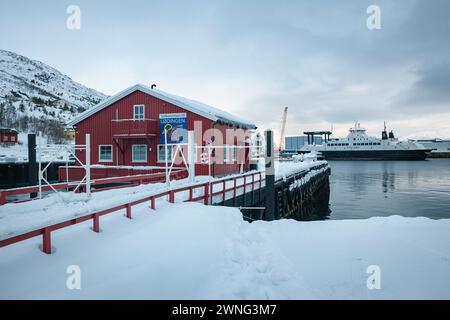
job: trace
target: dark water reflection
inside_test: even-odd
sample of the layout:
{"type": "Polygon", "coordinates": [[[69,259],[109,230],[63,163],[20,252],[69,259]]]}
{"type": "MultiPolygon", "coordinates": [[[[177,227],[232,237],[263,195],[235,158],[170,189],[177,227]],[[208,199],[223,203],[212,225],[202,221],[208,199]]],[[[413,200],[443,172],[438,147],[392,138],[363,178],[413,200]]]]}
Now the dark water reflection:
{"type": "Polygon", "coordinates": [[[425,161],[329,161],[331,169],[330,186],[330,219],[349,219],[366,218],[376,216],[383,216],[398,215],[410,217],[423,216],[436,219],[441,218],[450,218],[450,159],[434,159],[425,161]]]}

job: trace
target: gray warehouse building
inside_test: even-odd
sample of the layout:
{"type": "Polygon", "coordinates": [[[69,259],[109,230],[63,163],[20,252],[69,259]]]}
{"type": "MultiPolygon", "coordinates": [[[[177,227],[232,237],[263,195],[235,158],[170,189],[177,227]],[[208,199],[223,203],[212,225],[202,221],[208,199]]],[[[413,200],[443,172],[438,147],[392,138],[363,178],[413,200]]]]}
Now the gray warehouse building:
{"type": "MultiPolygon", "coordinates": [[[[291,150],[296,151],[300,149],[306,144],[308,143],[308,141],[307,136],[292,136],[290,137],[286,137],[285,140],[285,150],[291,150]]],[[[314,143],[317,144],[322,144],[322,137],[314,137],[314,143]]]]}

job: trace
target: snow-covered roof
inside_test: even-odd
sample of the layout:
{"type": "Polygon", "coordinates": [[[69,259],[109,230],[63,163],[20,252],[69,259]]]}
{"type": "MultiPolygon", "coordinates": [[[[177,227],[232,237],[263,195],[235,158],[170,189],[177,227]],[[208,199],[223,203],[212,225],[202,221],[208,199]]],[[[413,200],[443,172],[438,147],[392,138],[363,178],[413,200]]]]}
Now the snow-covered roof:
{"type": "Polygon", "coordinates": [[[0,133],[13,133],[17,134],[19,132],[15,129],[7,128],[0,128],[0,133]]]}
{"type": "Polygon", "coordinates": [[[114,103],[122,99],[135,91],[140,91],[152,96],[160,99],[184,109],[188,111],[199,115],[208,119],[250,129],[255,129],[256,125],[249,121],[219,109],[194,100],[189,99],[168,93],[157,89],[153,89],[147,86],[141,84],[137,84],[107,99],[95,106],[82,113],[67,124],[73,126],[114,103]]]}

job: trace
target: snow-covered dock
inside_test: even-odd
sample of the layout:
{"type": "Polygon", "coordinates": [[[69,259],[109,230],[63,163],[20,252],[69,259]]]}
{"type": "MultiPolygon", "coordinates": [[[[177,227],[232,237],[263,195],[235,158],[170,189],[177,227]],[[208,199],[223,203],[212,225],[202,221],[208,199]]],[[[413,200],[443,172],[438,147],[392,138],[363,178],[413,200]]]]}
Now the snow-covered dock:
{"type": "Polygon", "coordinates": [[[170,204],[166,203],[154,211],[143,205],[138,206],[132,220],[124,219],[122,215],[105,216],[104,231],[98,235],[82,225],[56,232],[57,250],[52,256],[43,255],[37,248],[40,239],[32,239],[0,250],[0,299],[216,299],[450,299],[450,220],[432,220],[424,218],[404,218],[400,217],[372,218],[367,220],[303,222],[291,220],[246,223],[237,208],[213,207],[192,203],[170,204]],[[70,290],[65,286],[70,274],[66,273],[68,266],[79,266],[81,273],[81,290],[70,290]],[[367,283],[370,274],[366,273],[368,266],[377,265],[381,273],[379,290],[368,290],[367,283]]]}
{"type": "MultiPolygon", "coordinates": [[[[211,193],[220,193],[223,189],[223,184],[218,182],[224,179],[210,178],[206,176],[198,176],[195,183],[189,184],[186,179],[173,181],[170,187],[163,183],[156,183],[93,193],[88,200],[84,194],[62,193],[56,194],[52,193],[40,200],[18,203],[12,203],[0,206],[0,240],[2,240],[54,224],[80,217],[96,212],[135,201],[147,197],[170,191],[178,188],[204,184],[210,182],[214,184],[211,189],[211,193]]],[[[294,172],[307,171],[323,162],[315,162],[313,163],[282,163],[276,165],[276,180],[282,179],[294,172]]],[[[235,187],[233,179],[237,178],[236,187],[244,185],[244,179],[242,175],[231,175],[226,178],[225,188],[227,189],[235,187]]],[[[240,195],[244,192],[243,188],[237,188],[236,193],[228,190],[225,194],[226,200],[240,195]]],[[[188,190],[176,194],[176,201],[184,201],[188,199],[188,190]]],[[[223,200],[219,195],[213,195],[211,201],[217,204],[223,200]]],[[[255,180],[254,188],[259,188],[264,185],[264,181],[259,182],[255,180]]],[[[201,196],[203,190],[194,190],[193,196],[201,196]]]]}
{"type": "MultiPolygon", "coordinates": [[[[138,186],[125,188],[115,189],[92,193],[89,199],[86,194],[62,193],[51,193],[42,199],[24,202],[7,204],[0,207],[0,240],[6,239],[39,229],[74,219],[81,218],[95,212],[99,212],[154,196],[158,198],[154,201],[163,202],[165,200],[157,196],[179,189],[199,186],[199,188],[193,190],[193,197],[201,196],[205,195],[204,189],[200,187],[211,183],[215,184],[211,186],[212,192],[220,192],[223,188],[223,183],[218,183],[220,179],[209,178],[205,176],[198,176],[195,183],[188,183],[187,179],[177,180],[172,181],[171,186],[168,186],[164,183],[143,184],[138,186]]],[[[174,201],[184,201],[188,200],[189,194],[189,190],[187,189],[176,194],[174,201]]],[[[243,182],[243,178],[239,178],[241,175],[231,175],[229,179],[237,178],[236,186],[240,186],[243,182]]],[[[231,180],[226,183],[227,188],[234,187],[234,182],[231,180]]],[[[236,190],[236,195],[242,194],[243,190],[236,190]]],[[[212,198],[212,203],[220,201],[212,198]]],[[[225,195],[229,197],[232,195],[225,195]]]]}

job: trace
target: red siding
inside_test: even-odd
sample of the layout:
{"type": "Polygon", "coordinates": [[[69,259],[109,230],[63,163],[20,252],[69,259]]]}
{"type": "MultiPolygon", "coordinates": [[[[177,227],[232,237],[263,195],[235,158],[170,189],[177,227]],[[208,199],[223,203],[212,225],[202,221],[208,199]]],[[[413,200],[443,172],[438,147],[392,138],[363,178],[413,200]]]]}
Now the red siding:
{"type": "MultiPolygon", "coordinates": [[[[85,133],[91,133],[91,164],[132,165],[145,165],[152,166],[165,164],[157,162],[157,147],[159,136],[154,137],[126,139],[119,140],[122,149],[125,153],[117,152],[118,148],[114,142],[111,128],[113,119],[116,119],[116,111],[119,119],[133,119],[133,106],[139,104],[145,104],[145,118],[158,120],[161,113],[176,113],[187,112],[187,130],[194,130],[194,122],[199,120],[202,124],[202,133],[214,125],[222,131],[231,127],[226,125],[216,124],[212,121],[196,114],[192,113],[172,104],[139,91],[135,91],[124,98],[89,117],[76,125],[76,144],[85,144],[85,133]],[[147,163],[132,163],[131,144],[147,144],[151,150],[147,154],[147,163]],[[99,145],[113,145],[113,162],[99,162],[99,145]]],[[[215,164],[214,169],[215,175],[219,175],[239,172],[240,168],[239,164],[215,164]]],[[[208,165],[196,164],[196,175],[208,175],[208,165]]],[[[77,155],[84,163],[84,151],[78,151],[77,155]]],[[[216,150],[216,156],[222,156],[221,150],[216,150]]],[[[196,131],[196,140],[198,143],[199,137],[196,131]]],[[[202,145],[206,145],[203,140],[202,145]]]]}
{"type": "MultiPolygon", "coordinates": [[[[217,176],[233,173],[239,173],[241,169],[241,165],[235,162],[223,162],[224,156],[224,148],[217,148],[215,152],[216,153],[215,162],[212,169],[214,175],[217,176]]],[[[215,145],[222,146],[223,144],[227,144],[231,146],[234,142],[227,141],[226,134],[226,129],[235,129],[232,126],[224,124],[219,124],[217,123],[213,125],[214,129],[218,129],[222,133],[223,141],[218,141],[216,137],[215,145]]],[[[244,146],[243,140],[239,141],[235,138],[234,144],[240,146],[244,146]]],[[[246,161],[243,170],[248,172],[249,165],[248,161],[246,161]]],[[[242,153],[248,152],[248,149],[240,149],[242,153]]],[[[231,159],[231,150],[229,150],[229,159],[231,159]]],[[[205,175],[209,174],[206,171],[205,175]]]]}

